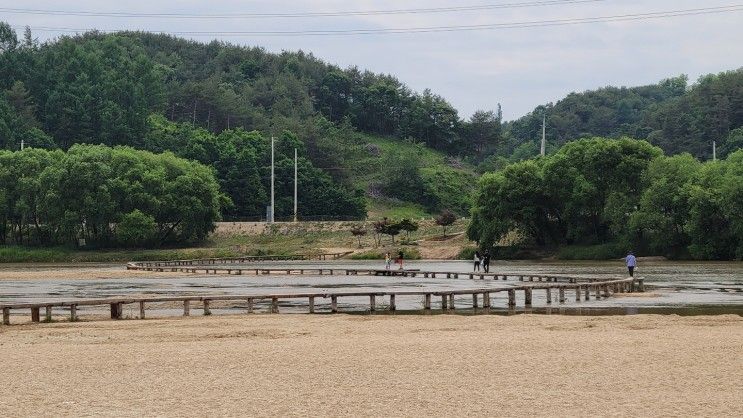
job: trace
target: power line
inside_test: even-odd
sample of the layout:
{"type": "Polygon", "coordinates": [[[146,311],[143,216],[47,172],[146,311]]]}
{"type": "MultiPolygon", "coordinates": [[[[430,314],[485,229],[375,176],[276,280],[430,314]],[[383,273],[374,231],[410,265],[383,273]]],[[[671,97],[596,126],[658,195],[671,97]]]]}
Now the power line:
{"type": "MultiPolygon", "coordinates": [[[[333,36],[366,35],[401,34],[447,32],[531,28],[536,27],[563,26],[596,23],[638,21],[676,17],[715,14],[743,11],[743,3],[725,6],[629,14],[605,16],[514,22],[471,25],[439,26],[411,28],[365,29],[315,30],[285,31],[169,31],[149,30],[149,32],[162,33],[174,35],[207,36],[333,36]]],[[[39,31],[70,33],[76,33],[90,31],[96,29],[65,28],[40,26],[32,29],[39,31]]],[[[131,29],[123,30],[96,30],[102,33],[131,31],[131,29]]],[[[14,26],[19,29],[24,26],[14,26]]]]}
{"type": "Polygon", "coordinates": [[[608,0],[546,0],[542,1],[534,1],[510,3],[444,7],[355,11],[344,11],[268,13],[246,13],[212,14],[168,13],[111,12],[79,11],[74,11],[0,7],[0,12],[20,14],[90,17],[135,18],[197,19],[289,18],[343,17],[386,15],[411,14],[420,14],[462,12],[553,6],[603,2],[608,0]]]}

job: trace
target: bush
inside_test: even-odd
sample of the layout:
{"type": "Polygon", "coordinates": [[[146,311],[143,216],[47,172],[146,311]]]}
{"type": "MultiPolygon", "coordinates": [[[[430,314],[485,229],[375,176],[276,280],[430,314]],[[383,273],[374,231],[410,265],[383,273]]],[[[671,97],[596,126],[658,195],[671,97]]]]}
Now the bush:
{"type": "Polygon", "coordinates": [[[615,243],[607,243],[603,244],[586,246],[567,246],[562,248],[558,251],[557,258],[565,260],[603,260],[620,258],[625,255],[625,250],[622,245],[615,243]]]}
{"type": "MultiPolygon", "coordinates": [[[[371,250],[366,252],[358,253],[354,254],[350,256],[350,259],[357,260],[383,260],[385,256],[386,250],[371,250]]],[[[404,259],[407,260],[418,260],[422,258],[418,249],[412,248],[403,248],[398,250],[389,250],[391,256],[393,260],[397,258],[398,251],[403,251],[404,259]]]]}
{"type": "Polygon", "coordinates": [[[472,260],[474,259],[474,255],[477,250],[477,247],[472,246],[468,246],[463,248],[462,248],[457,256],[458,259],[463,260],[472,260]]]}
{"type": "Polygon", "coordinates": [[[121,221],[116,225],[116,237],[118,242],[127,246],[134,247],[143,247],[153,242],[156,237],[157,231],[155,218],[136,209],[123,216],[121,221]]]}

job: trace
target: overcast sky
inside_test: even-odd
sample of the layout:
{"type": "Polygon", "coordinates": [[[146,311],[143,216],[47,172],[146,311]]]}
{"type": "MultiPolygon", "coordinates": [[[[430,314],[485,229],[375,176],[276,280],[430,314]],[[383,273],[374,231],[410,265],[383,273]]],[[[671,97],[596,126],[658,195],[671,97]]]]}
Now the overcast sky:
{"type": "MultiPolygon", "coordinates": [[[[304,50],[327,62],[344,67],[353,65],[376,72],[392,74],[415,90],[430,89],[450,101],[465,118],[478,109],[493,110],[500,101],[506,119],[518,118],[538,105],[558,100],[571,91],[581,91],[609,85],[630,86],[654,83],[664,78],[686,73],[693,81],[700,75],[743,67],[743,10],[732,12],[639,21],[607,22],[576,25],[430,33],[339,36],[183,36],[202,41],[217,38],[237,44],[264,47],[269,51],[304,50]]],[[[0,9],[0,19],[17,26],[65,28],[132,29],[169,32],[188,31],[287,31],[404,28],[490,24],[618,15],[735,5],[743,5],[743,0],[596,0],[581,3],[457,12],[272,19],[178,19],[129,17],[125,18],[15,13],[0,9]]],[[[433,0],[361,1],[317,0],[231,1],[226,0],[178,1],[129,0],[125,2],[45,0],[0,1],[0,7],[67,11],[202,14],[338,12],[525,3],[529,0],[469,0],[455,1],[433,0]]],[[[35,30],[34,35],[42,40],[58,37],[60,32],[35,30]]]]}

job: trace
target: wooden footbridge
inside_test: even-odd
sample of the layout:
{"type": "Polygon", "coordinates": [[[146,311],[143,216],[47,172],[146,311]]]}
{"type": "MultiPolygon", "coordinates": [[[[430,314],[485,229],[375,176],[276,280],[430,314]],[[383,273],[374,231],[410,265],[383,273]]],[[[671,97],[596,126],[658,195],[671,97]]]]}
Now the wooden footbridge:
{"type": "Polygon", "coordinates": [[[577,278],[573,281],[561,283],[555,281],[511,287],[485,287],[466,289],[435,291],[428,290],[414,291],[389,291],[339,292],[268,294],[183,296],[173,297],[132,297],[97,299],[87,299],[33,303],[20,303],[0,304],[3,315],[2,324],[10,325],[10,310],[21,310],[30,311],[32,322],[41,322],[40,313],[44,308],[46,322],[51,322],[54,308],[67,310],[71,321],[78,321],[78,308],[86,306],[109,306],[111,319],[122,319],[124,305],[133,304],[139,307],[139,319],[146,318],[146,305],[158,303],[182,303],[184,316],[189,316],[192,304],[200,304],[204,315],[211,315],[211,302],[246,302],[246,313],[254,313],[255,302],[270,300],[270,312],[277,313],[280,301],[307,300],[309,313],[316,313],[315,304],[316,299],[330,299],[330,312],[337,313],[339,298],[364,297],[369,298],[369,312],[377,311],[377,301],[388,297],[387,310],[395,311],[397,297],[422,297],[424,310],[432,310],[432,298],[440,298],[442,311],[455,310],[455,296],[471,296],[471,307],[476,311],[482,305],[482,312],[488,312],[492,306],[492,296],[497,293],[507,292],[507,308],[515,311],[517,302],[516,298],[517,292],[523,292],[523,306],[528,309],[532,307],[533,291],[544,291],[546,295],[545,303],[551,305],[553,301],[553,293],[559,305],[567,302],[567,292],[573,292],[576,302],[583,300],[590,300],[592,293],[595,298],[609,297],[615,293],[643,291],[642,279],[628,278],[624,279],[586,282],[581,283],[577,278]]]}
{"type": "Polygon", "coordinates": [[[551,274],[547,273],[513,273],[503,272],[495,273],[473,272],[423,271],[415,269],[319,268],[274,268],[239,266],[217,267],[212,265],[229,265],[232,259],[228,262],[218,262],[224,259],[210,259],[206,260],[188,260],[189,264],[171,264],[176,262],[169,262],[165,264],[158,262],[131,262],[125,267],[129,270],[139,270],[157,272],[176,272],[197,274],[234,275],[319,275],[386,276],[409,277],[438,278],[456,278],[503,280],[516,279],[520,281],[557,282],[575,283],[580,280],[591,282],[602,279],[591,277],[581,277],[551,274]]]}

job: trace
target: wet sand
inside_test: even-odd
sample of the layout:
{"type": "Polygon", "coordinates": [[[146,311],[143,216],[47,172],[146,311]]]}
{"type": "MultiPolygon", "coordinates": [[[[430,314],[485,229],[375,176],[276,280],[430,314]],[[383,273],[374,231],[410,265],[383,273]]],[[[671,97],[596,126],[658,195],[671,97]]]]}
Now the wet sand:
{"type": "Polygon", "coordinates": [[[121,264],[82,265],[78,264],[61,265],[53,264],[48,265],[40,264],[29,264],[25,266],[17,264],[0,265],[0,282],[24,280],[42,281],[57,280],[102,280],[148,278],[165,278],[174,277],[174,273],[164,272],[153,272],[133,270],[128,270],[121,264]]]}
{"type": "Polygon", "coordinates": [[[743,318],[734,315],[689,317],[644,315],[604,317],[575,317],[534,315],[502,316],[467,316],[243,315],[133,321],[113,321],[0,326],[0,367],[4,381],[0,388],[0,410],[7,416],[38,414],[61,415],[189,416],[200,415],[264,416],[305,415],[418,416],[422,415],[577,416],[615,415],[654,416],[743,416],[743,318]]]}

